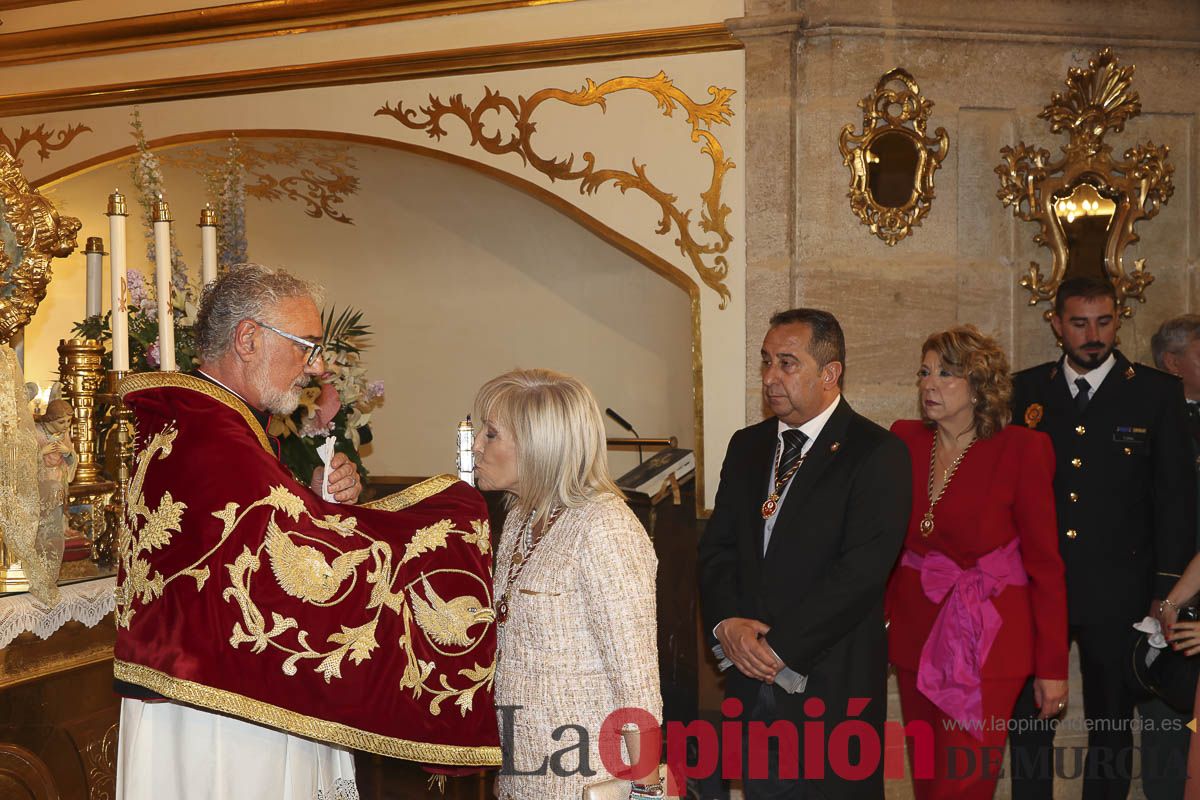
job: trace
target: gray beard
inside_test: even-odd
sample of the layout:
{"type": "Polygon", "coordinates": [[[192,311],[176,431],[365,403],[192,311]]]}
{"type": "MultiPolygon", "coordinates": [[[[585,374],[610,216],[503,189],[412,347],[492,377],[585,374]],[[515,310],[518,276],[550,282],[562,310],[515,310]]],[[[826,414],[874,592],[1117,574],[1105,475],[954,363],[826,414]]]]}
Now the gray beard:
{"type": "Polygon", "coordinates": [[[303,383],[292,386],[288,389],[280,390],[269,385],[267,373],[258,373],[255,378],[256,388],[263,404],[263,409],[273,414],[287,416],[293,413],[299,405],[300,398],[304,385],[308,382],[307,377],[302,378],[303,383]]]}

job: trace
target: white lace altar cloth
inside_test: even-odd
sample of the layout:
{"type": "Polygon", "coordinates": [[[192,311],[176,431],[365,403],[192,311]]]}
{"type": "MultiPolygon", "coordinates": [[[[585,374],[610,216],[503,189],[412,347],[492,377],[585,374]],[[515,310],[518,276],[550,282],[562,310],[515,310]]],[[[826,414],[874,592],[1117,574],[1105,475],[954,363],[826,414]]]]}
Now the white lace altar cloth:
{"type": "Polygon", "coordinates": [[[60,587],[60,599],[57,604],[49,608],[27,593],[0,597],[0,649],[7,647],[20,633],[31,632],[43,639],[47,639],[69,621],[78,621],[90,628],[96,625],[115,608],[115,593],[116,576],[86,581],[60,587]]]}

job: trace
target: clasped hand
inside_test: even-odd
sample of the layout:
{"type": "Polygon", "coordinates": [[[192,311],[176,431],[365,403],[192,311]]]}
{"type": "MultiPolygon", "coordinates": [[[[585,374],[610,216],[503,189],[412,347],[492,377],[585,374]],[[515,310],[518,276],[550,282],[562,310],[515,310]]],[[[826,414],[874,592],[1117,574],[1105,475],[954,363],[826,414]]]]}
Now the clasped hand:
{"type": "Polygon", "coordinates": [[[725,654],[743,674],[751,678],[773,684],[776,675],[785,665],[775,654],[763,637],[769,632],[770,626],[753,619],[732,617],[720,622],[715,632],[725,654]]]}
{"type": "MultiPolygon", "coordinates": [[[[355,464],[343,453],[338,452],[334,454],[330,464],[331,471],[328,488],[335,501],[339,503],[352,504],[357,502],[362,490],[362,486],[355,464]]],[[[314,471],[309,487],[316,493],[321,494],[325,466],[319,466],[314,471]]]]}

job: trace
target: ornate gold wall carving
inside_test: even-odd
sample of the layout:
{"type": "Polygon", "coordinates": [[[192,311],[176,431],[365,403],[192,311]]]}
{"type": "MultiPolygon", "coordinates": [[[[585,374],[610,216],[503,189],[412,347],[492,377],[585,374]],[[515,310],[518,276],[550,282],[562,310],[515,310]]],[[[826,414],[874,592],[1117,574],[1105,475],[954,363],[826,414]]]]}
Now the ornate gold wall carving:
{"type": "Polygon", "coordinates": [[[4,245],[0,250],[0,343],[7,343],[29,322],[45,294],[51,274],[50,262],[53,257],[66,257],[77,245],[76,236],[82,223],[74,217],[61,217],[48,200],[30,186],[21,173],[14,157],[5,150],[0,150],[0,237],[4,245]]]}
{"type": "Polygon", "coordinates": [[[603,185],[610,182],[623,193],[638,190],[657,204],[663,213],[655,232],[667,236],[673,229],[679,234],[675,243],[692,264],[701,280],[721,296],[720,309],[726,307],[731,295],[724,281],[729,270],[726,254],[733,239],[725,224],[731,209],[721,201],[724,174],[736,165],[724,155],[723,147],[710,129],[716,124],[727,125],[733,113],[728,103],[735,90],[710,85],[710,102],[698,104],[661,72],[651,78],[622,76],[598,84],[589,78],[577,92],[550,87],[514,100],[485,86],[483,98],[472,108],[457,94],[444,101],[432,95],[428,106],[420,107],[421,120],[414,109],[386,104],[374,114],[390,116],[411,129],[424,131],[431,137],[439,140],[448,133],[441,123],[447,117],[457,118],[470,130],[472,144],[493,155],[518,154],[525,164],[554,181],[578,181],[580,193],[592,194],[603,185]],[[535,150],[531,140],[537,127],[532,117],[543,101],[554,100],[578,107],[596,105],[606,111],[608,95],[633,89],[651,94],[666,117],[682,107],[691,130],[691,141],[700,144],[700,152],[710,158],[712,165],[710,185],[700,196],[698,226],[704,242],[692,235],[692,207],[679,208],[676,196],[661,189],[647,178],[647,165],[632,161],[632,171],[597,167],[595,154],[586,151],[578,158],[582,165],[576,168],[576,154],[546,157],[535,150]],[[486,134],[483,116],[488,115],[488,127],[498,126],[497,117],[505,113],[511,118],[511,129],[486,134]]]}
{"type": "Polygon", "coordinates": [[[896,68],[882,75],[873,91],[858,102],[863,112],[862,134],[855,134],[853,124],[844,125],[840,135],[839,147],[844,163],[851,171],[849,196],[851,209],[872,232],[890,246],[907,237],[929,212],[934,198],[934,174],[946,156],[949,148],[949,138],[944,128],[938,127],[931,138],[926,131],[933,103],[922,94],[912,75],[902,68],[896,68]],[[905,179],[902,192],[891,198],[875,197],[873,171],[892,169],[897,145],[905,163],[899,170],[905,179]],[[912,173],[903,174],[906,165],[912,173]]]}
{"type": "MultiPolygon", "coordinates": [[[[356,163],[349,147],[342,143],[311,140],[251,141],[240,139],[239,144],[246,173],[245,191],[248,196],[267,201],[290,200],[300,203],[308,216],[315,218],[325,217],[337,222],[354,225],[353,220],[339,208],[348,197],[357,193],[359,186],[356,163]]],[[[225,153],[202,144],[162,152],[159,157],[163,164],[190,169],[204,174],[223,169],[225,153]]]]}
{"type": "Polygon", "coordinates": [[[1044,300],[1053,303],[1060,282],[1076,274],[1092,274],[1082,256],[1098,258],[1094,277],[1106,277],[1114,284],[1122,316],[1129,317],[1133,309],[1125,301],[1131,297],[1145,303],[1144,291],[1155,279],[1145,268],[1145,258],[1137,260],[1132,270],[1125,269],[1123,258],[1125,248],[1139,239],[1133,228],[1137,221],[1153,218],[1174,192],[1172,176],[1175,167],[1167,162],[1170,148],[1149,142],[1127,149],[1119,161],[1112,158],[1112,147],[1103,140],[1108,131],[1121,133],[1127,120],[1141,113],[1139,94],[1130,88],[1134,66],[1120,66],[1113,51],[1107,47],[1090,60],[1087,69],[1070,68],[1066,81],[1067,93],[1056,92],[1038,117],[1049,121],[1052,132],[1068,132],[1069,141],[1056,161],[1048,150],[1021,142],[1001,149],[1003,161],[995,170],[1002,184],[996,195],[1019,219],[1039,223],[1040,228],[1033,238],[1036,243],[1050,249],[1053,255],[1052,275],[1044,277],[1037,262],[1032,262],[1019,284],[1030,292],[1030,306],[1044,300]],[[1062,203],[1071,202],[1082,191],[1093,208],[1079,213],[1079,218],[1091,214],[1103,227],[1087,251],[1083,233],[1072,236],[1066,225],[1076,217],[1065,212],[1062,203]]]}
{"type": "Polygon", "coordinates": [[[23,125],[15,138],[11,138],[4,129],[0,128],[0,146],[15,158],[19,167],[23,163],[19,153],[29,144],[38,143],[38,156],[44,161],[49,158],[52,152],[63,150],[81,133],[93,131],[88,125],[81,124],[69,125],[62,130],[52,128],[47,130],[44,123],[31,130],[23,125]]]}

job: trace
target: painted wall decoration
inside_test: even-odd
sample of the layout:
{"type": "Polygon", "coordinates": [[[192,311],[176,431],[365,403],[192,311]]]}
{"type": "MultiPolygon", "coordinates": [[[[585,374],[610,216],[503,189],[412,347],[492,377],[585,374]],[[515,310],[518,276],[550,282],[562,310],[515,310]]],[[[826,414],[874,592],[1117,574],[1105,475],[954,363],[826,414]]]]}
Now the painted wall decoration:
{"type": "Polygon", "coordinates": [[[711,85],[708,90],[712,99],[701,104],[675,86],[662,70],[652,77],[620,76],[598,84],[589,77],[578,91],[544,88],[527,97],[512,98],[485,86],[483,98],[472,107],[458,93],[445,101],[433,95],[419,113],[399,102],[382,106],[375,114],[390,116],[409,128],[423,131],[438,141],[448,133],[442,122],[448,117],[461,119],[471,134],[471,143],[494,155],[516,153],[526,165],[555,181],[579,181],[579,193],[592,193],[609,181],[623,193],[633,189],[652,199],[663,212],[655,232],[660,235],[677,232],[676,244],[704,283],[720,295],[722,310],[729,304],[730,292],[725,282],[729,267],[726,255],[733,238],[725,224],[731,209],[721,199],[724,174],[734,167],[712,129],[716,125],[729,125],[733,113],[728,103],[735,90],[711,85]],[[691,142],[700,144],[700,153],[711,158],[712,174],[708,188],[701,194],[698,208],[678,206],[678,197],[659,187],[648,177],[649,165],[632,158],[632,171],[600,166],[591,151],[576,155],[544,155],[535,149],[532,138],[538,129],[533,117],[541,104],[553,100],[579,107],[595,105],[606,111],[606,97],[622,91],[641,91],[653,96],[664,116],[671,117],[682,107],[689,125],[691,142]],[[489,135],[484,123],[495,124],[497,115],[488,112],[505,112],[511,119],[511,128],[489,135]],[[699,239],[693,231],[692,215],[698,212],[699,239]]]}

